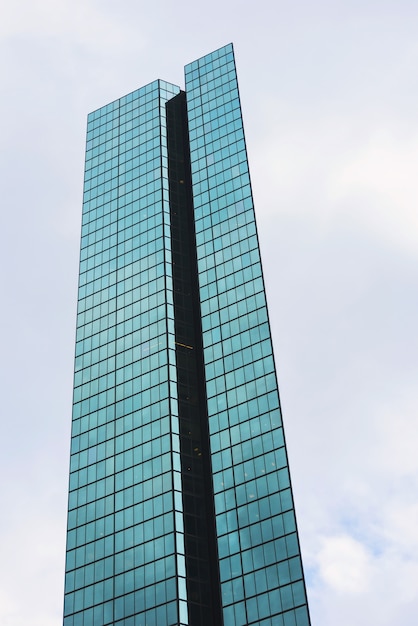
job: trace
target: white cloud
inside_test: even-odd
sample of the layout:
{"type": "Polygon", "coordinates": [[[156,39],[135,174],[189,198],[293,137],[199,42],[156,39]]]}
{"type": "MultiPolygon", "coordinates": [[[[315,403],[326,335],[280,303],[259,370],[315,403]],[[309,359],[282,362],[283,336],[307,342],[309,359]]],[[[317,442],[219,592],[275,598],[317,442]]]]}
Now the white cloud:
{"type": "Polygon", "coordinates": [[[396,545],[399,552],[403,557],[406,563],[414,561],[418,568],[418,504],[409,502],[400,507],[396,497],[394,501],[386,513],[386,517],[385,524],[382,530],[385,535],[387,535],[389,540],[392,545],[396,545]]]}
{"type": "Polygon", "coordinates": [[[360,543],[345,535],[337,535],[329,538],[323,545],[323,549],[320,554],[321,562],[320,578],[317,579],[317,586],[312,589],[311,598],[311,611],[314,624],[320,619],[330,624],[336,623],[349,626],[354,623],[368,625],[390,626],[400,623],[404,626],[414,626],[416,622],[416,612],[418,608],[418,596],[416,588],[416,582],[418,574],[418,564],[416,560],[405,561],[395,552],[387,551],[375,556],[360,543]]]}
{"type": "MultiPolygon", "coordinates": [[[[390,626],[403,616],[401,624],[410,626],[414,624],[414,611],[418,610],[418,591],[416,585],[418,574],[418,508],[416,494],[418,486],[416,453],[418,438],[414,407],[411,403],[413,396],[406,391],[403,403],[395,396],[386,398],[379,407],[367,404],[365,416],[357,423],[352,419],[352,435],[344,438],[343,446],[336,438],[334,429],[320,428],[327,446],[336,452],[323,463],[322,458],[314,461],[313,484],[319,485],[312,494],[298,493],[304,503],[304,516],[313,515],[312,524],[304,524],[304,530],[310,535],[302,538],[308,545],[305,555],[305,564],[312,573],[309,587],[314,623],[316,615],[330,624],[337,622],[345,626],[355,622],[359,624],[377,623],[381,626],[390,626]]],[[[354,416],[353,407],[349,404],[334,416],[337,422],[354,416]]]]}
{"type": "Polygon", "coordinates": [[[369,590],[372,573],[370,562],[370,557],[365,547],[359,542],[347,535],[340,535],[323,539],[323,544],[317,557],[320,575],[327,584],[337,592],[349,594],[365,593],[369,590]]]}

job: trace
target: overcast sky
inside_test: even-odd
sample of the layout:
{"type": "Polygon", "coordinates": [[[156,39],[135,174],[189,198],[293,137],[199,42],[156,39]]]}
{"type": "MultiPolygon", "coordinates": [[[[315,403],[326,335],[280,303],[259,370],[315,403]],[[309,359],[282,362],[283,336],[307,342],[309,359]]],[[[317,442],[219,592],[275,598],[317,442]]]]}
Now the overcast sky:
{"type": "Polygon", "coordinates": [[[159,77],[183,86],[183,65],[229,42],[234,43],[291,469],[313,626],[416,626],[418,610],[418,437],[417,418],[418,220],[417,216],[418,178],[418,3],[414,0],[232,0],[155,0],[151,3],[139,0],[1,0],[0,47],[1,97],[1,253],[2,403],[0,453],[0,623],[4,626],[60,626],[62,619],[63,585],[73,359],[85,133],[87,113],[159,77]]]}

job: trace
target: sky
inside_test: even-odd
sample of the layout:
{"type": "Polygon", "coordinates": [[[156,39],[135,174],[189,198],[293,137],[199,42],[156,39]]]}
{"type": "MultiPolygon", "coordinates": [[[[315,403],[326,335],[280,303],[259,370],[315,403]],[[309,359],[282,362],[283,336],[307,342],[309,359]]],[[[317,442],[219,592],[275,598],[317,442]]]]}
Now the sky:
{"type": "Polygon", "coordinates": [[[239,0],[154,0],[153,4],[135,0],[1,0],[0,63],[3,92],[0,104],[2,210],[0,214],[2,302],[0,310],[2,332],[0,474],[0,623],[5,626],[57,626],[62,623],[62,610],[71,405],[83,167],[87,113],[159,77],[183,86],[183,65],[227,43],[234,44],[297,516],[313,626],[415,625],[418,608],[418,388],[418,265],[418,75],[417,2],[410,0],[239,0]]]}

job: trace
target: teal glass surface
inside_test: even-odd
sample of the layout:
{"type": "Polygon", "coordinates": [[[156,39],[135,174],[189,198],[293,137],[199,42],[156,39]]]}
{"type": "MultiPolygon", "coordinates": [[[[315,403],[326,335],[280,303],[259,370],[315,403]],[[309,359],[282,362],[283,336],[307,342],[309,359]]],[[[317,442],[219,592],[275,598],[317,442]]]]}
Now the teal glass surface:
{"type": "Polygon", "coordinates": [[[158,80],[88,115],[78,301],[69,489],[64,626],[223,626],[278,626],[310,626],[282,423],[232,44],[185,66],[186,101],[180,87],[158,80]],[[202,599],[207,581],[212,593],[202,599]]]}
{"type": "Polygon", "coordinates": [[[165,102],[179,92],[178,88],[162,81],[157,81],[92,113],[88,119],[76,345],[64,622],[65,626],[125,624],[130,616],[136,616],[134,623],[177,624],[184,559],[181,553],[181,531],[176,524],[176,514],[181,516],[181,498],[176,497],[174,474],[178,464],[178,428],[176,424],[176,405],[170,245],[168,194],[162,173],[167,168],[165,114],[165,102]]]}
{"type": "Polygon", "coordinates": [[[219,561],[224,623],[233,626],[279,624],[306,626],[309,620],[282,427],[278,392],[264,289],[233,50],[230,44],[186,66],[186,89],[189,118],[191,160],[205,368],[219,561]]]}

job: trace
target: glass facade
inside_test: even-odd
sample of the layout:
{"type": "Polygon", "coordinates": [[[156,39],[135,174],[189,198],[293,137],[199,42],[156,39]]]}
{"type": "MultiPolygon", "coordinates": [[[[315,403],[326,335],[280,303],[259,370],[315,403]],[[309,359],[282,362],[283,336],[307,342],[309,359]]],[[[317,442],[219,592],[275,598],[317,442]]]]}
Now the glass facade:
{"type": "Polygon", "coordinates": [[[283,432],[255,221],[232,44],[185,66],[185,90],[158,80],[88,115],[77,327],[68,518],[64,626],[220,626],[310,626],[283,432]]]}

